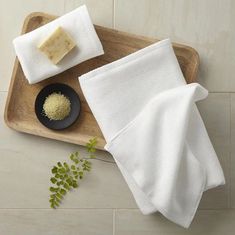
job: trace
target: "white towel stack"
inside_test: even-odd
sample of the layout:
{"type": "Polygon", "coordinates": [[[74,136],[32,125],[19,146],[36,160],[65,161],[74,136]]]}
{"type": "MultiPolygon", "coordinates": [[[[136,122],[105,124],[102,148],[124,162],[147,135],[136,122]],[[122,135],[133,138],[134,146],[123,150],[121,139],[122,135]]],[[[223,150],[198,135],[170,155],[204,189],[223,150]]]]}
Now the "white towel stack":
{"type": "Polygon", "coordinates": [[[88,103],[102,131],[107,142],[106,148],[113,156],[131,190],[140,209],[145,215],[158,211],[170,220],[184,227],[188,227],[194,216],[202,195],[203,191],[225,183],[223,172],[196,106],[196,101],[206,98],[208,91],[196,83],[186,85],[185,81],[169,39],[154,44],[117,61],[99,68],[84,75],[79,78],[82,89],[88,103]]]}
{"type": "Polygon", "coordinates": [[[85,5],[84,5],[76,9],[35,30],[15,38],[13,42],[15,49],[17,55],[23,70],[25,76],[28,80],[30,84],[36,83],[44,79],[51,77],[64,71],[86,60],[103,54],[103,48],[92,23],[85,5]],[[60,25],[73,39],[77,46],[67,55],[62,60],[59,64],[55,65],[36,47],[55,30],[60,25]]]}

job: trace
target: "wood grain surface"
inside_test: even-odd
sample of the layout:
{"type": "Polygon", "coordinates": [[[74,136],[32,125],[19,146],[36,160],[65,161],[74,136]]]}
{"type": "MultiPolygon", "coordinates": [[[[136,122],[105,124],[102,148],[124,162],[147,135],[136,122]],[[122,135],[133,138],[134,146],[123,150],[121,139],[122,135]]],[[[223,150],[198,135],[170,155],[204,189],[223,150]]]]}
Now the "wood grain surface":
{"type": "MultiPolygon", "coordinates": [[[[116,60],[158,41],[157,39],[152,39],[141,36],[138,36],[99,26],[95,26],[98,35],[104,48],[105,54],[101,56],[88,60],[60,74],[33,85],[29,85],[24,75],[19,62],[16,57],[6,104],[5,109],[4,118],[6,123],[9,127],[18,131],[40,136],[81,145],[85,145],[88,140],[95,136],[99,139],[97,148],[103,149],[105,142],[104,138],[92,113],[83,95],[77,78],[81,75],[96,68],[116,60]],[[34,104],[36,96],[43,87],[54,82],[59,82],[67,84],[75,89],[79,95],[82,103],[81,114],[78,120],[70,127],[61,131],[54,131],[46,128],[38,121],[34,111],[34,104]]],[[[195,82],[199,63],[199,58],[198,54],[193,48],[183,45],[173,43],[174,49],[187,83],[195,82]]],[[[22,31],[22,34],[29,32],[47,23],[57,17],[43,13],[37,12],[29,15],[25,20],[22,31]]]]}

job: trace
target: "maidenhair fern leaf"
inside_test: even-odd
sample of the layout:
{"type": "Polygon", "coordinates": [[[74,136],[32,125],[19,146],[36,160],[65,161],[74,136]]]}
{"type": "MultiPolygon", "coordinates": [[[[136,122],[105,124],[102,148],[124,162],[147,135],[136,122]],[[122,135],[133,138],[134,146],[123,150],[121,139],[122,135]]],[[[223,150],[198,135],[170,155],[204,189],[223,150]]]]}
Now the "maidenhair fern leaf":
{"type": "Polygon", "coordinates": [[[79,184],[78,183],[78,179],[80,179],[81,180],[84,176],[84,172],[86,171],[90,171],[91,169],[91,162],[87,159],[91,159],[96,158],[94,154],[96,150],[95,147],[97,143],[97,139],[93,138],[86,144],[86,148],[89,155],[88,157],[82,158],[80,156],[79,152],[72,153],[70,156],[71,164],[68,162],[63,162],[63,165],[61,162],[57,162],[56,166],[54,166],[51,170],[52,175],[53,175],[50,179],[50,180],[53,185],[49,189],[51,193],[50,196],[49,201],[51,208],[52,208],[56,209],[60,204],[66,194],[73,188],[78,188],[79,184]]]}

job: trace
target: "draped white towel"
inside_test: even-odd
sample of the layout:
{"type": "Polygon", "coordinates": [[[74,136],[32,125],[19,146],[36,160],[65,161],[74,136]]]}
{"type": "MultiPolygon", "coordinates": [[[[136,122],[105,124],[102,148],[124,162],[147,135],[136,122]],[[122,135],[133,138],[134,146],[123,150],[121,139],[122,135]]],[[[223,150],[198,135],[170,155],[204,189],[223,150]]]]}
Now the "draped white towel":
{"type": "Polygon", "coordinates": [[[30,84],[36,83],[44,79],[51,77],[68,69],[86,60],[100,55],[104,53],[102,45],[97,35],[85,5],[80,7],[56,19],[51,22],[32,31],[18,37],[13,40],[13,44],[25,76],[28,80],[30,84]],[[56,65],[55,65],[36,47],[46,38],[59,26],[60,26],[71,35],[77,46],[56,65]]]}
{"type": "Polygon", "coordinates": [[[105,149],[112,154],[126,181],[129,186],[140,209],[145,215],[158,211],[170,220],[184,227],[189,227],[194,216],[203,192],[208,189],[225,183],[224,175],[197,108],[195,102],[206,98],[208,91],[196,83],[186,84],[169,39],[166,39],[138,51],[119,60],[87,73],[79,78],[80,84],[86,99],[102,131],[107,142],[105,149]]]}

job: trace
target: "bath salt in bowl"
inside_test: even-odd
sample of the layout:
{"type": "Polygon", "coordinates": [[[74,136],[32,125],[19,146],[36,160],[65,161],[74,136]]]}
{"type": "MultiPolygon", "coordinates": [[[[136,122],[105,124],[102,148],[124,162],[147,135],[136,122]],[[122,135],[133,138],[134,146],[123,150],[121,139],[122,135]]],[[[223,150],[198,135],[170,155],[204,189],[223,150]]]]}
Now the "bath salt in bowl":
{"type": "Polygon", "coordinates": [[[42,89],[37,96],[35,102],[35,112],[38,119],[43,125],[50,129],[57,130],[65,129],[70,126],[76,121],[79,116],[81,107],[80,100],[78,94],[70,86],[60,83],[55,83],[47,86],[42,89]]]}

